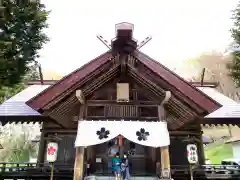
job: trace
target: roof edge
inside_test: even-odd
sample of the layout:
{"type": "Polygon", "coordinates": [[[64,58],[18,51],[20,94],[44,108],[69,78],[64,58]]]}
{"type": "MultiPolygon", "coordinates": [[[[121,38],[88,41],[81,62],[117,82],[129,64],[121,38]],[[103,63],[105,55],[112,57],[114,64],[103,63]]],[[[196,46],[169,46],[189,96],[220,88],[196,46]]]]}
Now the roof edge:
{"type": "Polygon", "coordinates": [[[187,98],[194,102],[200,107],[209,113],[210,113],[220,108],[222,105],[217,102],[213,99],[202,92],[188,82],[183,78],[160,63],[150,57],[144,53],[140,51],[136,50],[133,54],[138,60],[150,69],[156,74],[162,78],[170,84],[170,85],[175,87],[179,91],[184,94],[183,89],[185,89],[185,94],[187,98]],[[176,86],[178,80],[181,84],[180,85],[181,87],[177,87],[176,86]],[[199,96],[203,98],[198,99],[197,96],[199,96]],[[160,72],[160,71],[164,71],[165,72],[160,72]],[[186,87],[183,87],[181,86],[185,86],[186,87]],[[164,76],[165,73],[165,78],[164,76]]]}
{"type": "Polygon", "coordinates": [[[82,66],[76,70],[70,73],[61,79],[57,81],[51,86],[47,88],[36,96],[27,101],[26,104],[31,107],[37,111],[39,111],[42,107],[50,102],[68,89],[77,82],[81,80],[84,76],[93,71],[108,61],[112,56],[112,55],[111,51],[107,51],[96,58],[90,61],[82,66]]]}

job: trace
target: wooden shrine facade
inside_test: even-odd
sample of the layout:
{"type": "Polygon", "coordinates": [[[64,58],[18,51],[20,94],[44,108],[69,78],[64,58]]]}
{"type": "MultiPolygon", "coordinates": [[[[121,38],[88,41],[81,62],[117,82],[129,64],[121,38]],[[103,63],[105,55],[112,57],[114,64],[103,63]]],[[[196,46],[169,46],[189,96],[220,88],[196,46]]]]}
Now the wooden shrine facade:
{"type": "MultiPolygon", "coordinates": [[[[162,65],[138,50],[137,42],[132,37],[133,29],[124,23],[118,25],[116,38],[112,42],[110,51],[103,54],[69,75],[65,77],[26,103],[44,116],[51,117],[56,123],[45,121],[43,123],[42,135],[38,161],[43,163],[46,145],[46,140],[53,135],[59,139],[59,151],[58,162],[74,164],[75,159],[75,152],[74,143],[77,131],[77,122],[79,119],[90,120],[96,120],[153,121],[166,121],[168,126],[171,138],[171,143],[169,148],[162,150],[155,148],[143,147],[123,139],[123,145],[119,148],[119,152],[135,150],[131,157],[133,173],[156,173],[157,165],[160,161],[161,166],[168,166],[168,159],[164,160],[164,156],[170,156],[170,164],[175,165],[187,165],[186,146],[188,143],[193,142],[197,144],[199,150],[200,164],[204,164],[204,158],[201,140],[202,131],[200,125],[201,119],[208,114],[218,109],[220,105],[177,75],[172,72],[162,65]],[[170,96],[166,98],[167,92],[170,92],[170,96]]],[[[84,162],[89,163],[92,172],[99,172],[106,173],[111,171],[109,165],[109,158],[114,154],[108,153],[109,148],[117,144],[115,139],[113,141],[85,149],[84,157],[84,162]]],[[[79,149],[77,149],[76,156],[82,156],[79,149]]],[[[81,164],[75,162],[75,166],[82,167],[81,164]]],[[[75,172],[79,177],[82,172],[75,172]]]]}
{"type": "Polygon", "coordinates": [[[45,160],[46,148],[46,144],[49,139],[55,138],[59,144],[57,163],[74,165],[80,167],[86,164],[90,164],[90,171],[93,173],[111,173],[109,160],[114,153],[108,152],[116,147],[121,153],[131,151],[130,159],[132,162],[132,173],[139,174],[155,174],[159,170],[158,163],[161,166],[168,166],[168,159],[163,159],[168,155],[170,158],[170,165],[188,165],[186,154],[186,145],[190,143],[196,143],[198,147],[199,164],[204,164],[204,154],[203,149],[201,124],[208,124],[208,122],[204,122],[204,117],[222,106],[218,103],[174,73],[156,61],[139,51],[137,42],[133,38],[133,29],[124,23],[118,26],[116,38],[112,40],[111,49],[60,80],[54,83],[48,88],[33,98],[29,100],[26,104],[38,112],[42,114],[43,123],[42,132],[38,157],[38,162],[42,164],[45,160]],[[122,146],[119,147],[119,138],[114,139],[110,142],[81,149],[75,149],[74,144],[76,138],[78,122],[79,120],[100,121],[100,120],[149,121],[166,121],[170,135],[171,140],[169,148],[161,148],[144,147],[122,138],[122,146]],[[83,160],[82,165],[78,163],[83,160]]]}

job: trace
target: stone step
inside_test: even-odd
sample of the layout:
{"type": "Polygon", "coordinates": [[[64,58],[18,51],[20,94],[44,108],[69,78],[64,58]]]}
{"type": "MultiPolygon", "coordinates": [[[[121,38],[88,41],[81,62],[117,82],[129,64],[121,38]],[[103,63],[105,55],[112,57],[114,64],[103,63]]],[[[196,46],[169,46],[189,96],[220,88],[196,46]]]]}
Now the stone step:
{"type": "MultiPolygon", "coordinates": [[[[97,177],[91,176],[93,177],[88,177],[84,179],[87,180],[114,180],[116,179],[112,176],[95,176],[97,177]]],[[[140,176],[142,177],[131,177],[130,180],[156,180],[159,178],[155,177],[146,177],[140,176]]],[[[122,178],[121,180],[123,180],[122,178]]]]}

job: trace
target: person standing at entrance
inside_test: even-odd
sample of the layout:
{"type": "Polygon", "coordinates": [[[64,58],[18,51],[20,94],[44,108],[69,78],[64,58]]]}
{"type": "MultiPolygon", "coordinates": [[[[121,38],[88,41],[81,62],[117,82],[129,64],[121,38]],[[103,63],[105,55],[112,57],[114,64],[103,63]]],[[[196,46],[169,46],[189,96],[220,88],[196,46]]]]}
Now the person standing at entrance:
{"type": "Polygon", "coordinates": [[[129,165],[128,155],[125,153],[124,153],[121,166],[122,171],[123,175],[123,180],[130,180],[129,165]]]}
{"type": "Polygon", "coordinates": [[[115,180],[120,180],[121,166],[121,161],[120,156],[118,151],[115,156],[114,158],[113,156],[112,163],[112,169],[114,173],[115,177],[115,180]]]}

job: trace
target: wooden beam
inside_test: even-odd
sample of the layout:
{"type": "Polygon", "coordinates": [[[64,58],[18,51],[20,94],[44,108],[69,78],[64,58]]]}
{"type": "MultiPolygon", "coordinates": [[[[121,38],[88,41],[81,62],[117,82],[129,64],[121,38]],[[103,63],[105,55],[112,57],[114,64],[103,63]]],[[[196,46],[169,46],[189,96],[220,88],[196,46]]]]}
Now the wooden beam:
{"type": "Polygon", "coordinates": [[[91,83],[86,85],[86,87],[82,89],[83,92],[85,96],[88,96],[105,84],[109,81],[115,77],[116,77],[117,73],[118,75],[120,71],[120,65],[116,65],[118,66],[113,67],[108,71],[104,73],[98,77],[94,79],[91,83]]]}
{"type": "Polygon", "coordinates": [[[85,98],[83,94],[82,90],[76,90],[76,96],[80,103],[83,104],[84,104],[85,100],[85,98]]]}
{"type": "MultiPolygon", "coordinates": [[[[75,129],[70,129],[54,128],[48,128],[46,129],[42,129],[41,132],[43,132],[47,134],[50,133],[58,133],[58,134],[60,133],[65,134],[63,133],[76,134],[77,132],[77,128],[75,129]]],[[[169,132],[171,136],[177,135],[176,136],[180,135],[178,136],[184,135],[182,136],[187,135],[198,135],[198,137],[201,133],[202,132],[186,131],[177,131],[173,130],[173,131],[170,130],[169,132]]],[[[156,119],[155,119],[156,121],[158,120],[156,119]]]]}
{"type": "Polygon", "coordinates": [[[58,124],[62,127],[64,128],[68,128],[69,126],[69,122],[64,119],[56,112],[55,111],[51,111],[51,112],[46,111],[42,114],[49,116],[53,119],[55,119],[58,124]]]}
{"type": "MultiPolygon", "coordinates": [[[[139,73],[135,68],[129,66],[129,74],[138,82],[149,89],[150,91],[158,96],[163,97],[165,97],[165,91],[160,87],[153,82],[144,77],[144,75],[139,73]]],[[[180,112],[178,113],[184,120],[185,121],[189,121],[198,115],[195,112],[187,106],[186,103],[182,102],[179,101],[176,97],[172,96],[170,100],[172,102],[167,104],[167,106],[171,107],[171,109],[173,109],[175,113],[180,112]],[[184,109],[183,107],[184,105],[184,109]]],[[[179,123],[179,127],[181,127],[183,123],[179,123]]],[[[176,122],[177,124],[177,121],[176,122]]]]}
{"type": "Polygon", "coordinates": [[[161,78],[158,76],[148,69],[143,67],[144,66],[139,66],[137,67],[139,68],[135,69],[135,73],[136,72],[146,79],[148,79],[155,84],[160,85],[162,89],[170,89],[172,93],[177,98],[180,100],[181,100],[182,104],[184,104],[184,106],[189,107],[193,110],[191,111],[198,112],[196,113],[200,114],[204,113],[204,111],[201,107],[196,104],[190,99],[186,97],[186,94],[183,94],[179,91],[173,87],[171,87],[169,83],[165,81],[161,78]]]}
{"type": "Polygon", "coordinates": [[[152,106],[155,107],[157,106],[161,103],[158,101],[141,101],[135,100],[137,101],[121,102],[116,102],[116,100],[87,100],[86,102],[87,106],[97,106],[102,105],[100,106],[109,105],[128,105],[145,106],[145,104],[147,108],[148,104],[150,108],[152,106]]]}
{"type": "Polygon", "coordinates": [[[55,133],[59,133],[57,134],[62,133],[63,134],[67,133],[76,135],[77,131],[77,127],[76,129],[69,129],[55,128],[47,128],[49,129],[45,129],[41,130],[41,132],[45,132],[47,134],[52,133],[50,134],[55,133]]]}
{"type": "Polygon", "coordinates": [[[122,120],[124,118],[124,120],[130,120],[128,121],[132,120],[147,121],[147,120],[152,121],[157,121],[160,119],[157,117],[148,117],[150,116],[143,117],[145,116],[140,117],[119,117],[113,116],[115,117],[103,116],[85,116],[85,119],[88,120],[122,120]]]}
{"type": "MultiPolygon", "coordinates": [[[[74,76],[71,78],[74,78],[73,82],[71,81],[67,82],[63,83],[58,85],[59,86],[63,85],[64,86],[69,86],[67,90],[65,88],[65,92],[64,89],[63,92],[59,94],[55,95],[54,94],[55,98],[49,98],[53,100],[51,101],[45,100],[49,102],[40,109],[44,109],[44,110],[52,108],[58,104],[62,104],[64,100],[68,96],[76,92],[74,91],[88,82],[98,77],[99,77],[100,74],[107,72],[112,65],[111,62],[110,58],[108,59],[106,59],[106,63],[103,64],[97,68],[96,69],[95,71],[90,71],[92,72],[85,75],[87,76],[78,75],[77,77],[75,73],[75,72],[69,76],[74,76]],[[81,80],[76,80],[80,78],[81,76],[81,80]],[[72,84],[71,86],[69,85],[72,84]]],[[[86,73],[87,69],[81,68],[80,68],[76,73],[79,73],[80,70],[81,69],[83,69],[86,73]]],[[[58,88],[62,89],[60,87],[58,88]]],[[[53,89],[52,87],[51,91],[53,89]]],[[[54,87],[55,88],[58,86],[54,87]]],[[[113,59],[112,57],[111,59],[113,59]]]]}
{"type": "Polygon", "coordinates": [[[174,135],[172,136],[177,135],[177,136],[180,135],[200,135],[200,133],[199,132],[187,131],[169,131],[170,135],[174,135]]]}
{"type": "MultiPolygon", "coordinates": [[[[210,87],[215,88],[220,84],[217,82],[204,82],[202,86],[203,87],[210,87]]],[[[46,85],[51,85],[55,84],[58,80],[43,80],[43,84],[46,85]]],[[[28,81],[27,84],[28,85],[41,85],[41,84],[40,80],[30,80],[32,81],[28,81]]],[[[197,81],[189,81],[188,83],[196,87],[200,87],[201,86],[201,82],[197,81]]],[[[134,61],[136,61],[136,59],[134,59],[131,55],[131,59],[134,63],[133,63],[128,60],[129,64],[132,64],[130,65],[134,66],[134,64],[135,62],[134,61]]],[[[113,60],[113,61],[117,59],[116,58],[114,59],[113,60]]]]}
{"type": "Polygon", "coordinates": [[[162,106],[170,100],[171,96],[171,91],[165,91],[165,96],[162,102],[161,103],[162,106]]]}
{"type": "Polygon", "coordinates": [[[170,91],[166,91],[165,94],[165,96],[163,100],[160,104],[159,106],[158,104],[158,113],[159,121],[165,121],[166,123],[166,116],[165,111],[164,104],[168,102],[171,96],[171,92],[170,91]]]}

